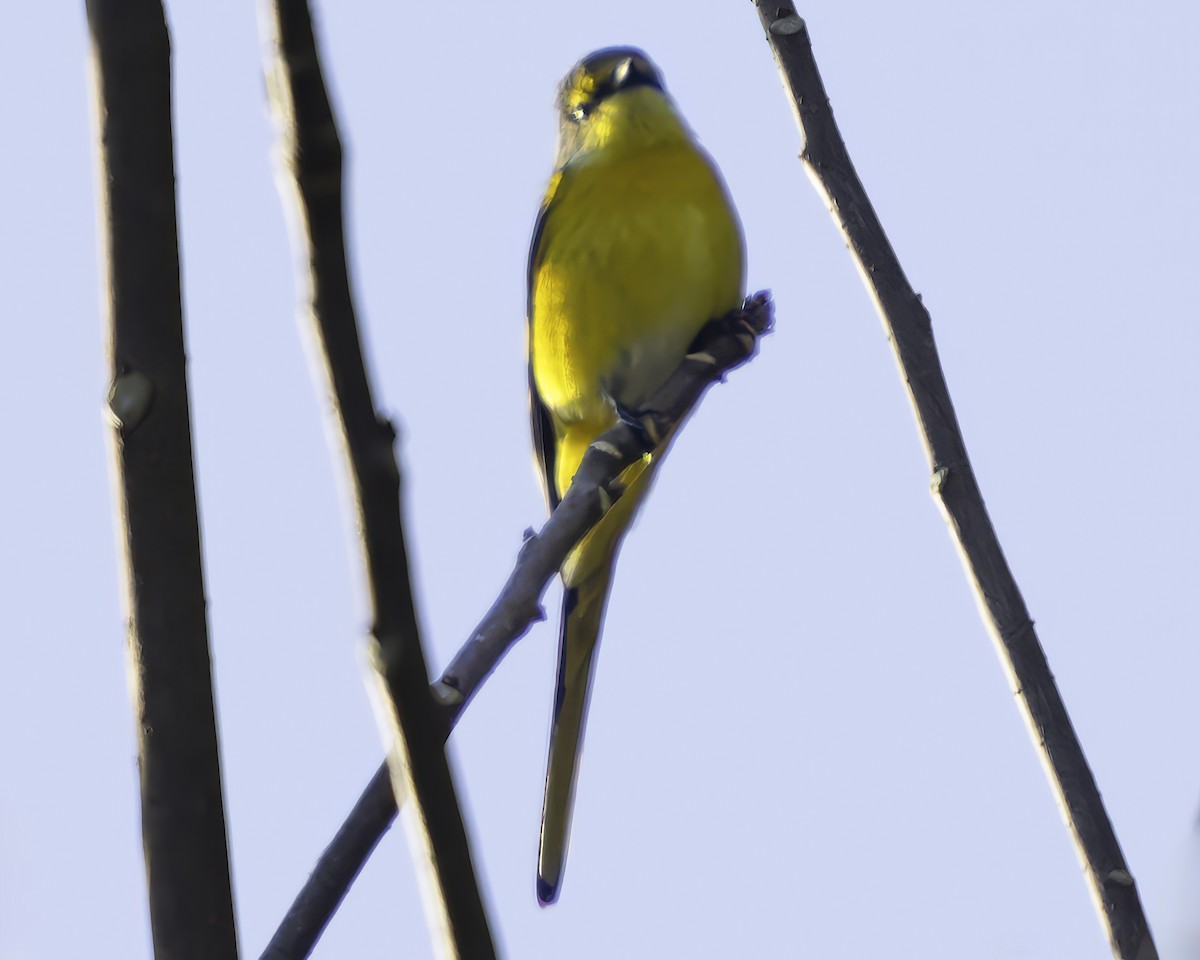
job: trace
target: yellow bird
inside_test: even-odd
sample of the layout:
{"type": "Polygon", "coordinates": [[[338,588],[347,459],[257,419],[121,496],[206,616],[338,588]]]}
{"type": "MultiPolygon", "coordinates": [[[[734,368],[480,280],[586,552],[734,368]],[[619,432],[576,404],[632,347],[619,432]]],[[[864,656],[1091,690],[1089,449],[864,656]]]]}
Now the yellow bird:
{"type": "MultiPolygon", "coordinates": [[[[533,234],[528,273],[528,341],[533,441],[551,511],[564,496],[588,446],[624,413],[635,413],[678,366],[701,327],[741,305],[744,287],[744,247],[740,223],[716,166],[696,140],[663,86],[662,74],[644,53],[634,48],[609,48],[592,53],[576,65],[560,85],[558,156],[533,234]]],[[[627,491],[567,558],[561,570],[564,598],[538,863],[537,896],[542,906],[554,902],[560,893],[578,763],[599,636],[618,547],[671,439],[667,437],[650,457],[628,469],[622,479],[627,491]]]]}

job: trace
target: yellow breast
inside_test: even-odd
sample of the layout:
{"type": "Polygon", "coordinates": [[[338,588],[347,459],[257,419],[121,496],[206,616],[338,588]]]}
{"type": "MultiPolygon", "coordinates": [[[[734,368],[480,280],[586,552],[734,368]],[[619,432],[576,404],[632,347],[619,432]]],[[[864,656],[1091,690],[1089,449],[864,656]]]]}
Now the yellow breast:
{"type": "Polygon", "coordinates": [[[591,438],[616,422],[612,400],[634,410],[675,370],[702,325],[739,305],[743,291],[744,258],[740,227],[724,187],[706,155],[690,140],[665,143],[615,156],[597,155],[565,169],[545,216],[537,263],[532,277],[530,331],[531,367],[538,392],[561,433],[556,482],[564,490],[591,438]]]}

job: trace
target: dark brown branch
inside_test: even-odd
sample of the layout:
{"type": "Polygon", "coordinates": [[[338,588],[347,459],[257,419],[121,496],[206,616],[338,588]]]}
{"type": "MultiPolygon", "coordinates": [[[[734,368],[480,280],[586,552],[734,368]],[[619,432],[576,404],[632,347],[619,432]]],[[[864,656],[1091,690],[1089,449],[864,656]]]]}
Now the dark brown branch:
{"type": "MultiPolygon", "coordinates": [[[[539,600],[571,549],[603,514],[603,501],[613,502],[621,494],[616,480],[623,470],[655,446],[648,437],[665,435],[692,412],[707,388],[753,356],[759,338],[771,329],[773,307],[768,295],[762,292],[748,299],[743,309],[707,326],[693,345],[691,354],[642,410],[642,434],[623,423],[604,434],[588,450],[566,496],[537,535],[531,535],[522,546],[513,571],[497,599],[433,689],[445,710],[447,735],[498,661],[543,615],[539,600]]],[[[307,957],[347,890],[396,814],[395,797],[388,785],[386,766],[380,767],[317,864],[260,960],[296,960],[307,957]]]]}
{"type": "Polygon", "coordinates": [[[387,763],[383,762],[379,767],[334,838],[321,855],[304,886],[294,900],[259,960],[302,960],[310,955],[322,933],[367,860],[392,823],[398,812],[387,763]]]}
{"type": "Polygon", "coordinates": [[[790,2],[755,0],[761,20],[793,105],[804,141],[801,158],[845,238],[884,323],[906,385],[930,465],[933,492],[957,544],[989,633],[993,638],[1081,858],[1092,895],[1116,957],[1126,960],[1153,960],[1157,955],[1133,880],[1034,629],[1033,623],[998,542],[966,451],[933,339],[930,315],[909,284],[847,154],[813,57],[805,24],[790,2]]]}
{"type": "Polygon", "coordinates": [[[101,213],[111,376],[112,449],[117,469],[126,606],[137,718],[143,838],[154,954],[157,960],[236,958],[237,952],[208,641],[187,392],[175,205],[169,37],[160,0],[88,0],[87,13],[92,40],[101,168],[101,213]]]}
{"type": "Polygon", "coordinates": [[[430,898],[431,934],[451,956],[485,960],[495,954],[456,794],[444,749],[444,723],[432,697],[414,609],[400,505],[400,472],[393,448],[394,428],[377,414],[364,364],[352,300],[344,243],[341,144],[322,72],[306,0],[278,0],[273,5],[272,61],[266,69],[272,109],[280,127],[284,165],[294,179],[298,218],[297,239],[308,262],[309,314],[349,463],[357,525],[362,540],[373,618],[368,647],[390,743],[389,762],[393,792],[416,799],[407,825],[416,869],[429,875],[421,886],[430,898]]]}

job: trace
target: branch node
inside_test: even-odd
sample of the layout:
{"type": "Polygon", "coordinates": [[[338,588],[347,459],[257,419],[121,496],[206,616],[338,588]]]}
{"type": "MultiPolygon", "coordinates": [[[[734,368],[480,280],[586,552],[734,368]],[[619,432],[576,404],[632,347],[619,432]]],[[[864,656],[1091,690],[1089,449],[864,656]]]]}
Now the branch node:
{"type": "Polygon", "coordinates": [[[120,430],[123,436],[129,436],[141,423],[150,410],[154,392],[153,382],[150,377],[138,370],[129,369],[116,376],[110,389],[108,397],[108,409],[113,425],[120,430]]]}
{"type": "Polygon", "coordinates": [[[1133,887],[1135,882],[1133,877],[1129,871],[1121,868],[1117,868],[1108,872],[1104,879],[1104,883],[1111,883],[1123,887],[1133,887]]]}
{"type": "Polygon", "coordinates": [[[778,37],[792,36],[801,32],[805,27],[804,21],[797,14],[791,14],[786,16],[780,17],[770,24],[769,30],[772,35],[778,37]]]}
{"type": "Polygon", "coordinates": [[[430,686],[430,692],[433,699],[441,706],[455,707],[465,699],[462,692],[457,689],[457,682],[455,678],[446,676],[441,678],[430,686]]]}

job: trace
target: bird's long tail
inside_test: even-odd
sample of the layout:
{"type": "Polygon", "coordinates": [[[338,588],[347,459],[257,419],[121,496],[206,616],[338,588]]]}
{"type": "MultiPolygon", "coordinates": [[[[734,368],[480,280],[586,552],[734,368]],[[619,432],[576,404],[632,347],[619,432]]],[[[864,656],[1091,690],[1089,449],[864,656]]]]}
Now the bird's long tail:
{"type": "Polygon", "coordinates": [[[556,901],[562,881],[578,767],[599,637],[612,576],[614,556],[610,554],[605,562],[588,574],[582,582],[565,590],[561,623],[560,654],[552,719],[538,862],[537,894],[540,905],[546,906],[556,901]]]}

